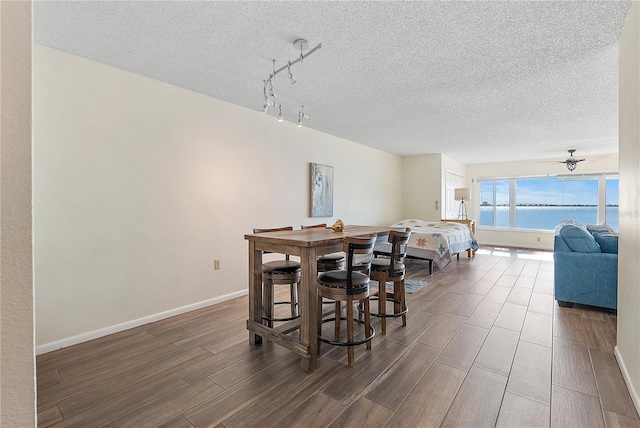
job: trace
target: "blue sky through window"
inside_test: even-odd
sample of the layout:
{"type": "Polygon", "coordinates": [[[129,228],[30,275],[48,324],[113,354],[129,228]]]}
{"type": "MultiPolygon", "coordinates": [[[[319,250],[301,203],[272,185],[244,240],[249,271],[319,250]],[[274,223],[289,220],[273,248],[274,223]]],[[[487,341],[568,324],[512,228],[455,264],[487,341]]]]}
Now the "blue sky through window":
{"type": "MultiPolygon", "coordinates": [[[[598,183],[596,179],[575,181],[557,181],[554,177],[546,178],[520,179],[516,180],[516,194],[517,204],[560,205],[597,205],[598,197],[598,183]]],[[[496,205],[509,205],[509,181],[495,181],[496,205]]],[[[618,179],[607,179],[607,205],[618,205],[618,179]]],[[[493,197],[493,182],[481,183],[481,204],[492,205],[493,197]]]]}
{"type": "Polygon", "coordinates": [[[517,204],[560,205],[597,205],[598,199],[598,183],[597,179],[574,181],[558,181],[554,178],[537,178],[535,179],[522,179],[516,180],[516,184],[517,204]]]}

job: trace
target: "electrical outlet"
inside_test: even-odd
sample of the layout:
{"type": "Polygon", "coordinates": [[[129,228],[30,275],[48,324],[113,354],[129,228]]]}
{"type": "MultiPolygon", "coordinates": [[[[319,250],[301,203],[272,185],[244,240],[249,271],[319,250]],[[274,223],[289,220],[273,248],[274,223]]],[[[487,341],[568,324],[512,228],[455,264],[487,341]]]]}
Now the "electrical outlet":
{"type": "Polygon", "coordinates": [[[214,270],[220,270],[220,260],[214,260],[214,270]]]}

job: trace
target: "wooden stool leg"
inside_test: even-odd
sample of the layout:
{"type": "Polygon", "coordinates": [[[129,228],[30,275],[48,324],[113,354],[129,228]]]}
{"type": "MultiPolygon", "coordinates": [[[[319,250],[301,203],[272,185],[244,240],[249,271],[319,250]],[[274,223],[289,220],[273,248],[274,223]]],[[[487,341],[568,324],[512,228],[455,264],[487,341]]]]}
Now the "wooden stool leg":
{"type": "Polygon", "coordinates": [[[401,306],[401,294],[400,290],[401,282],[399,281],[394,281],[393,284],[393,290],[392,297],[394,301],[394,313],[398,313],[402,310],[400,308],[401,306]]]}
{"type": "Polygon", "coordinates": [[[318,344],[318,354],[320,351],[321,342],[319,338],[319,337],[322,333],[322,329],[323,321],[322,323],[323,316],[322,318],[323,308],[323,300],[322,296],[318,295],[317,306],[318,304],[318,313],[317,328],[318,340],[317,338],[318,344]]]}
{"type": "Polygon", "coordinates": [[[334,335],[334,340],[339,340],[340,336],[340,330],[341,306],[341,302],[336,300],[335,303],[335,314],[334,335]]]}
{"type": "MultiPolygon", "coordinates": [[[[346,312],[347,332],[347,342],[354,342],[354,329],[353,322],[354,324],[353,313],[353,301],[351,296],[349,296],[347,302],[346,312]]],[[[354,356],[354,346],[352,345],[347,346],[348,350],[348,366],[353,368],[355,359],[354,356]]]]}
{"type": "MultiPolygon", "coordinates": [[[[405,279],[403,278],[400,284],[400,301],[401,311],[406,311],[406,294],[405,279]]],[[[403,316],[402,314],[402,320],[403,326],[407,326],[407,319],[406,312],[403,316]]]]}
{"type": "Polygon", "coordinates": [[[291,317],[293,317],[297,316],[297,288],[297,284],[293,283],[289,285],[290,287],[290,299],[291,313],[291,317]]]}
{"type": "MultiPolygon", "coordinates": [[[[263,283],[263,316],[265,317],[272,318],[274,314],[274,286],[270,283],[263,283]]],[[[267,325],[269,327],[273,327],[273,321],[267,320],[263,320],[263,324],[267,325]]]]}
{"type": "MultiPolygon", "coordinates": [[[[379,284],[378,291],[378,314],[382,315],[386,315],[386,295],[387,297],[386,288],[386,280],[379,279],[378,284],[379,284]]],[[[381,319],[381,334],[386,335],[386,317],[382,316],[381,319]]]]}
{"type": "MultiPolygon", "coordinates": [[[[370,304],[370,300],[368,296],[364,301],[365,313],[364,318],[365,316],[365,336],[369,336],[371,328],[371,323],[370,304]]],[[[372,345],[370,339],[366,344],[367,349],[370,350],[372,345]]]]}

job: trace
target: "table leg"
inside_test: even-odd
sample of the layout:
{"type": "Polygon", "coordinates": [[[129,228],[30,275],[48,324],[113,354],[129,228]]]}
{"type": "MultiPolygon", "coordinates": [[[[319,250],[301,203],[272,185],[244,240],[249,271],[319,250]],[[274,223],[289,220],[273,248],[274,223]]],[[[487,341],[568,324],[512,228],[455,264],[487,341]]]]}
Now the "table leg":
{"type": "MultiPolygon", "coordinates": [[[[249,264],[248,268],[249,278],[248,277],[249,283],[248,289],[249,295],[249,320],[259,323],[262,323],[262,302],[263,298],[262,291],[262,251],[257,249],[254,241],[249,241],[249,264]]],[[[254,345],[258,345],[262,343],[262,337],[250,331],[249,336],[249,342],[254,345]]]]}
{"type": "Polygon", "coordinates": [[[317,251],[315,247],[303,248],[300,256],[301,264],[301,292],[299,296],[299,307],[301,320],[300,329],[300,339],[303,345],[306,346],[310,354],[307,358],[301,358],[301,369],[306,372],[313,372],[316,366],[318,349],[317,330],[317,326],[319,313],[317,303],[318,299],[317,284],[317,251]]]}

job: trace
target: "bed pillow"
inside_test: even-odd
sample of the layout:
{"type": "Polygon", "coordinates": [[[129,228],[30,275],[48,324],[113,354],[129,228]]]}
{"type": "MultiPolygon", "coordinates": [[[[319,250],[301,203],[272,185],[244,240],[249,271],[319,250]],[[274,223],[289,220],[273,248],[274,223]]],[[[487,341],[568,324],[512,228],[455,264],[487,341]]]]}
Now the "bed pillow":
{"type": "Polygon", "coordinates": [[[599,253],[601,250],[593,235],[581,224],[577,223],[567,223],[562,224],[558,227],[557,234],[562,237],[572,252],[591,253],[599,253]]]}
{"type": "Polygon", "coordinates": [[[600,245],[601,252],[605,253],[609,253],[618,254],[618,235],[614,234],[596,233],[594,235],[596,242],[600,245]]]}

